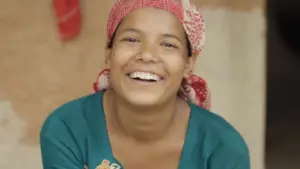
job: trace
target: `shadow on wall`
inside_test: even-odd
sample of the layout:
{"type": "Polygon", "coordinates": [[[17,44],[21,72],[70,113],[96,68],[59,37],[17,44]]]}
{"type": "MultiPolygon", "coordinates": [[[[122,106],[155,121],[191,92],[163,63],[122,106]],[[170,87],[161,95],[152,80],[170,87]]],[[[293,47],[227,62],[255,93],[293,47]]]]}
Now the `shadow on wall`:
{"type": "Polygon", "coordinates": [[[299,146],[300,138],[299,134],[300,125],[299,121],[300,117],[299,111],[300,79],[300,35],[299,31],[300,13],[299,1],[288,2],[290,1],[269,0],[268,5],[268,52],[268,76],[267,109],[267,130],[266,155],[267,169],[280,169],[284,168],[293,169],[300,169],[300,144],[299,146]]]}

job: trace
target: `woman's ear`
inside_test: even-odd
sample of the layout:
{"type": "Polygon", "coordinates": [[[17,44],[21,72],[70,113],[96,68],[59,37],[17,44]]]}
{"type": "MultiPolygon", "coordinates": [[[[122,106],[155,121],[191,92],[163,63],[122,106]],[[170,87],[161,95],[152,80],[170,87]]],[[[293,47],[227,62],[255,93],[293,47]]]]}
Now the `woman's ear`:
{"type": "Polygon", "coordinates": [[[106,48],[105,51],[105,62],[106,66],[109,66],[109,61],[111,57],[111,55],[112,49],[110,48],[106,48]]]}
{"type": "Polygon", "coordinates": [[[196,62],[196,56],[194,55],[192,56],[190,56],[187,61],[184,72],[184,76],[186,77],[194,71],[195,64],[196,62]]]}

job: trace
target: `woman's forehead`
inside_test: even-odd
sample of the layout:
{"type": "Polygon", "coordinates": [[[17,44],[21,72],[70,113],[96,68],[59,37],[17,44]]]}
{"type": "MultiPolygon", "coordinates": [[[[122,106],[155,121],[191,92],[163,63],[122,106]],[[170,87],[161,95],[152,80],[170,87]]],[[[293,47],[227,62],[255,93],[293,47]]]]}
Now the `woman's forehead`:
{"type": "Polygon", "coordinates": [[[120,25],[120,29],[135,29],[140,31],[151,32],[158,32],[166,34],[183,34],[184,36],[184,29],[181,23],[175,15],[165,10],[160,9],[151,7],[146,7],[144,8],[140,8],[130,12],[124,19],[120,25]]]}

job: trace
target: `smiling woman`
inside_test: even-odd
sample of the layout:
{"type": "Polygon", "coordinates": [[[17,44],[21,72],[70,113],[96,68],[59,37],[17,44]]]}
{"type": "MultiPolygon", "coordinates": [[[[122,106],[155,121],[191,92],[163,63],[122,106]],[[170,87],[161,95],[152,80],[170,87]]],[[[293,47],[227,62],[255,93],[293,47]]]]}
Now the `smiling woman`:
{"type": "Polygon", "coordinates": [[[243,139],[237,131],[222,118],[206,110],[208,107],[205,81],[191,74],[194,66],[196,57],[200,54],[204,36],[204,27],[202,17],[193,5],[187,0],[179,2],[172,0],[117,0],[112,10],[108,23],[108,43],[106,51],[107,68],[101,71],[99,78],[94,87],[98,92],[67,103],[56,110],[48,117],[43,126],[40,135],[43,164],[45,169],[82,169],[85,165],[89,168],[120,168],[133,169],[141,167],[145,169],[161,168],[176,169],[194,168],[205,169],[250,169],[248,149],[243,139]]]}
{"type": "Polygon", "coordinates": [[[107,51],[111,69],[110,73],[111,77],[110,79],[113,90],[127,101],[131,102],[131,104],[135,104],[143,106],[151,106],[156,104],[160,105],[175,99],[173,96],[177,93],[182,81],[184,74],[188,74],[189,69],[188,66],[193,65],[194,59],[187,56],[186,40],[184,30],[179,20],[167,11],[149,7],[137,9],[129,13],[124,19],[117,30],[112,48],[107,51]],[[160,79],[159,81],[151,82],[145,80],[152,76],[160,79]],[[157,24],[158,19],[165,24],[157,24]],[[136,78],[131,77],[135,75],[140,75],[136,78]]]}

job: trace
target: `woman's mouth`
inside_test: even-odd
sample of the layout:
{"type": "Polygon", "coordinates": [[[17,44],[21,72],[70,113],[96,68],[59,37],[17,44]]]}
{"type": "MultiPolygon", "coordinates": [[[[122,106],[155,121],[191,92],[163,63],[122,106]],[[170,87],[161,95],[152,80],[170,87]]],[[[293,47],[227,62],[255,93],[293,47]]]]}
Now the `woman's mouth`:
{"type": "Polygon", "coordinates": [[[138,81],[147,82],[157,82],[162,80],[164,79],[160,76],[154,73],[146,72],[133,72],[126,75],[129,75],[127,76],[134,80],[138,81]]]}

